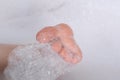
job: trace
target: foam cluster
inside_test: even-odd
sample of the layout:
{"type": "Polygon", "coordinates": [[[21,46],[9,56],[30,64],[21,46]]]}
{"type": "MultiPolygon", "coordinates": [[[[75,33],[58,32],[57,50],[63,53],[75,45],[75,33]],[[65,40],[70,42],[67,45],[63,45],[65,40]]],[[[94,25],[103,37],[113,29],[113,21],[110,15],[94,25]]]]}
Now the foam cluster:
{"type": "Polygon", "coordinates": [[[56,80],[59,76],[63,74],[67,71],[69,71],[72,66],[72,64],[65,62],[57,53],[52,50],[49,44],[44,44],[36,43],[32,43],[34,44],[30,44],[19,46],[12,51],[9,56],[8,63],[8,65],[4,72],[5,76],[6,76],[7,80],[56,80]]]}

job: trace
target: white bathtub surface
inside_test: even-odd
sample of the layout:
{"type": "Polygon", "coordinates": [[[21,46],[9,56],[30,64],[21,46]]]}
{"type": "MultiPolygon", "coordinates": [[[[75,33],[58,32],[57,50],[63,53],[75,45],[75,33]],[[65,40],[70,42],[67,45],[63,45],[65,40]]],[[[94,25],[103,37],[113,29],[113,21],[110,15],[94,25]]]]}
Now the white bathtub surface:
{"type": "Polygon", "coordinates": [[[120,0],[51,0],[39,0],[0,0],[0,43],[25,43],[34,42],[35,40],[35,36],[37,32],[38,31],[45,26],[51,25],[55,25],[63,22],[69,24],[73,30],[75,34],[75,38],[77,42],[80,46],[82,50],[83,54],[83,59],[81,63],[71,72],[61,77],[61,80],[120,80],[120,48],[119,50],[120,42],[120,0]]]}

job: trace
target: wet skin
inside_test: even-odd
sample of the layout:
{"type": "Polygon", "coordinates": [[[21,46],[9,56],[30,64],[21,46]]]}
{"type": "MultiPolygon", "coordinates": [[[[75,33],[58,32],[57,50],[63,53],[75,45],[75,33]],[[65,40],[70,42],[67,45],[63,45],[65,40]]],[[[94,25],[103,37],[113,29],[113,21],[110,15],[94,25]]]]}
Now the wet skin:
{"type": "Polygon", "coordinates": [[[37,41],[39,41],[41,43],[50,43],[51,46],[53,50],[59,54],[65,61],[76,64],[77,63],[81,61],[82,57],[82,53],[79,47],[76,43],[74,39],[73,32],[71,28],[66,24],[59,24],[55,26],[49,26],[44,28],[37,33],[36,37],[37,41]]]}
{"type": "MultiPolygon", "coordinates": [[[[37,41],[39,41],[41,43],[48,43],[50,44],[52,49],[57,53],[67,62],[73,63],[75,64],[81,61],[82,57],[82,55],[81,51],[79,47],[76,43],[73,37],[73,32],[72,30],[68,25],[64,24],[59,24],[55,26],[49,26],[44,28],[37,33],[36,37],[37,41]]],[[[19,45],[9,44],[11,45],[7,44],[0,44],[0,72],[3,72],[6,66],[7,66],[9,53],[15,48],[19,45]]]]}

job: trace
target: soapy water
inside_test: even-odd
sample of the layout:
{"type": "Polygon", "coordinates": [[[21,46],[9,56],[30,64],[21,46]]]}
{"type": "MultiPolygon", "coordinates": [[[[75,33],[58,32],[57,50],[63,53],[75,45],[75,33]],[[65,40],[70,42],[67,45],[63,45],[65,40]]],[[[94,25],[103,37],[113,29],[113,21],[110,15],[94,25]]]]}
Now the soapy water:
{"type": "Polygon", "coordinates": [[[20,46],[16,48],[10,53],[8,61],[8,65],[4,72],[5,76],[7,80],[56,80],[58,77],[71,69],[73,65],[64,61],[57,53],[52,50],[49,44],[44,44],[36,43],[32,43],[34,44],[23,45],[25,46],[20,46]]]}

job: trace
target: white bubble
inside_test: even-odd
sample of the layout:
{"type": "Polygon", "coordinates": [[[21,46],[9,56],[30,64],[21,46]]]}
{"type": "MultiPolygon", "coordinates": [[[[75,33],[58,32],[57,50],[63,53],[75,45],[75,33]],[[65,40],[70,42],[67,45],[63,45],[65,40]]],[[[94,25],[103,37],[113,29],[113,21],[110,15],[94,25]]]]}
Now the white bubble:
{"type": "Polygon", "coordinates": [[[8,62],[8,65],[4,72],[7,79],[10,80],[54,80],[56,79],[61,75],[67,71],[72,67],[72,65],[66,62],[56,53],[52,50],[48,44],[38,44],[40,43],[36,44],[36,43],[34,44],[21,46],[16,48],[10,55],[8,62]]]}

